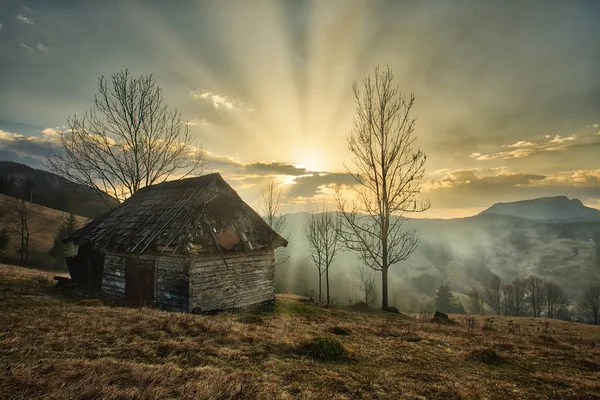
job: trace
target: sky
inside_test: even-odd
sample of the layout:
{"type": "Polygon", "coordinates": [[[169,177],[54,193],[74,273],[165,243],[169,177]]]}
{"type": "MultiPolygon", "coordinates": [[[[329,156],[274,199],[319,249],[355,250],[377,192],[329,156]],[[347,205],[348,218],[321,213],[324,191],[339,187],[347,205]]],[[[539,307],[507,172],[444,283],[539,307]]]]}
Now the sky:
{"type": "Polygon", "coordinates": [[[417,217],[446,218],[470,216],[498,202],[561,195],[578,198],[587,205],[600,208],[600,3],[591,1],[300,1],[182,1],[0,0],[0,160],[18,161],[39,168],[67,117],[91,108],[99,77],[128,67],[134,75],[153,74],[170,107],[178,109],[190,123],[195,140],[207,151],[210,161],[207,171],[219,171],[250,205],[255,206],[268,176],[275,175],[285,195],[284,212],[308,211],[334,205],[332,195],[336,186],[348,188],[354,183],[344,167],[352,160],[345,140],[352,130],[354,110],[351,83],[362,80],[378,66],[391,66],[401,92],[414,94],[417,144],[427,155],[426,175],[422,182],[422,196],[431,202],[431,210],[417,217]]]}

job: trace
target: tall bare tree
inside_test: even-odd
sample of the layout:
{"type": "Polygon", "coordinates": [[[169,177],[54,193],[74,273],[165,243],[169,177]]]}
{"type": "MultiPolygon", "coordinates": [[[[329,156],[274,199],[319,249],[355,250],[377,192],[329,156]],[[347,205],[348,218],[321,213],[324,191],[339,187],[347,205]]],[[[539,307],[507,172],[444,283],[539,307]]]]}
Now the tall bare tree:
{"type": "Polygon", "coordinates": [[[600,286],[591,286],[584,290],[583,294],[579,302],[579,311],[580,315],[585,321],[593,324],[598,325],[600,321],[600,286]]]}
{"type": "Polygon", "coordinates": [[[104,192],[122,201],[143,187],[174,178],[180,178],[201,173],[205,162],[205,152],[196,146],[191,134],[189,125],[182,120],[181,115],[177,110],[171,111],[165,103],[162,92],[152,75],[133,78],[128,70],[112,74],[110,81],[103,76],[99,78],[99,93],[95,96],[93,107],[82,115],[74,115],[67,119],[68,130],[59,133],[58,146],[51,146],[47,164],[50,170],[74,182],[88,186],[98,192],[104,192]]]}
{"type": "Polygon", "coordinates": [[[19,198],[11,198],[9,204],[10,209],[5,217],[8,229],[12,231],[20,240],[19,253],[21,263],[27,263],[29,256],[29,250],[30,240],[32,236],[45,230],[48,226],[47,224],[43,225],[34,226],[33,221],[37,218],[32,208],[32,202],[19,198]]]}
{"type": "Polygon", "coordinates": [[[389,67],[383,71],[376,67],[373,75],[366,78],[361,85],[355,82],[353,88],[356,111],[353,130],[348,139],[349,148],[353,156],[354,169],[347,168],[357,182],[353,187],[356,197],[350,205],[339,189],[336,195],[337,205],[343,220],[340,237],[345,247],[356,252],[362,263],[381,273],[382,285],[382,309],[388,309],[388,273],[391,266],[408,258],[418,246],[419,238],[415,230],[405,229],[403,225],[407,213],[422,212],[429,208],[429,204],[418,200],[420,192],[420,180],[424,177],[426,157],[424,153],[415,147],[415,119],[410,116],[415,101],[414,94],[407,97],[393,84],[394,75],[389,67]]]}
{"type": "MultiPolygon", "coordinates": [[[[265,186],[261,191],[260,199],[258,207],[259,212],[264,216],[265,220],[272,230],[281,236],[289,239],[286,234],[289,224],[287,217],[281,213],[281,207],[284,197],[281,189],[277,184],[274,177],[270,175],[265,186]]],[[[290,257],[288,256],[282,257],[282,248],[278,248],[275,252],[278,265],[284,263],[290,257]]]]}
{"type": "Polygon", "coordinates": [[[520,316],[524,315],[524,307],[526,291],[525,288],[525,281],[517,278],[511,282],[505,283],[502,287],[502,292],[504,311],[505,315],[520,316]]]}
{"type": "Polygon", "coordinates": [[[544,295],[546,303],[546,310],[548,318],[557,318],[557,314],[559,310],[567,305],[567,299],[566,295],[561,287],[557,284],[555,282],[546,280],[544,283],[544,295]]]}
{"type": "Polygon", "coordinates": [[[482,294],[480,290],[476,288],[472,288],[468,295],[469,300],[467,309],[469,313],[474,314],[484,315],[485,311],[485,305],[482,294]]]}
{"type": "Polygon", "coordinates": [[[546,300],[544,280],[538,277],[534,276],[529,276],[525,281],[526,290],[527,292],[526,297],[526,301],[530,308],[531,312],[534,317],[540,317],[544,311],[546,304],[546,300]]]}
{"type": "Polygon", "coordinates": [[[487,282],[483,286],[482,295],[482,299],[486,304],[495,314],[500,315],[502,314],[502,288],[503,286],[501,277],[497,275],[493,274],[487,282]]]}
{"type": "Polygon", "coordinates": [[[318,212],[311,214],[308,221],[305,226],[305,230],[309,245],[309,256],[313,262],[317,267],[319,274],[319,301],[322,301],[321,292],[321,285],[322,281],[321,276],[325,274],[326,294],[326,305],[329,306],[331,299],[330,295],[329,272],[330,267],[337,257],[339,252],[340,245],[339,236],[338,220],[336,216],[325,209],[323,212],[318,212]]]}

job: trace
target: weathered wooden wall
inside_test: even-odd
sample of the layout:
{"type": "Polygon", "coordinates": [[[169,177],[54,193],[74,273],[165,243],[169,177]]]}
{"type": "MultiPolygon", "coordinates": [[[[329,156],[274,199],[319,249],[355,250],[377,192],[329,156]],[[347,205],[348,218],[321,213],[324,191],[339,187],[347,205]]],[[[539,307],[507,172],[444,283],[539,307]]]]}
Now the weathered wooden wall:
{"type": "Polygon", "coordinates": [[[191,256],[190,261],[189,280],[190,292],[189,311],[202,312],[217,310],[223,310],[232,308],[245,307],[274,299],[275,263],[273,249],[253,251],[248,253],[225,253],[226,266],[220,254],[191,256]]]}
{"type": "MultiPolygon", "coordinates": [[[[138,258],[146,260],[150,259],[155,261],[156,274],[156,300],[155,307],[166,310],[188,312],[188,306],[189,287],[188,278],[188,258],[181,256],[165,256],[143,255],[138,258]]],[[[119,303],[123,301],[125,297],[125,269],[126,259],[131,256],[126,254],[112,253],[107,253],[105,259],[102,283],[102,295],[104,300],[109,303],[119,303]]]]}
{"type": "Polygon", "coordinates": [[[161,256],[156,258],[157,276],[157,308],[174,311],[188,312],[189,291],[188,268],[188,258],[181,256],[161,256]]]}
{"type": "Polygon", "coordinates": [[[125,294],[125,274],[124,270],[125,262],[125,258],[112,254],[105,254],[104,268],[102,276],[102,286],[101,290],[103,301],[110,303],[117,303],[123,301],[125,294]]]}

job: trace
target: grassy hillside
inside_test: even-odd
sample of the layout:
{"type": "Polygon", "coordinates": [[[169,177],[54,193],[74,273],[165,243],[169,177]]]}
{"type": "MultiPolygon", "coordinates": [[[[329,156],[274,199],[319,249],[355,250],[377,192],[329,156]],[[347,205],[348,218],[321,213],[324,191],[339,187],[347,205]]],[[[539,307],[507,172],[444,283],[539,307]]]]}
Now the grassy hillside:
{"type": "MultiPolygon", "coordinates": [[[[57,232],[60,228],[68,214],[64,212],[56,210],[35,204],[31,204],[32,216],[30,223],[30,227],[31,231],[40,231],[30,236],[29,251],[30,264],[42,268],[50,268],[53,264],[53,259],[47,254],[52,247],[57,232]]],[[[6,249],[0,252],[0,257],[4,256],[6,258],[17,260],[19,256],[20,241],[20,237],[10,230],[8,230],[10,241],[6,249]]],[[[14,198],[0,194],[0,209],[10,209],[14,207],[11,203],[14,198]]],[[[7,221],[0,216],[0,228],[7,228],[7,221]]],[[[84,217],[78,217],[79,224],[83,225],[88,219],[84,217]]]]}
{"type": "MultiPolygon", "coordinates": [[[[407,307],[406,292],[423,301],[429,300],[441,284],[449,283],[453,291],[464,294],[488,280],[492,272],[507,280],[533,275],[556,282],[565,290],[570,302],[576,302],[581,293],[581,288],[592,283],[600,283],[600,259],[596,242],[600,240],[600,221],[548,223],[509,216],[490,214],[485,214],[472,217],[446,220],[424,219],[407,220],[404,228],[417,230],[422,242],[408,260],[399,263],[390,269],[390,304],[402,309],[407,307]]],[[[289,262],[278,267],[278,287],[281,291],[302,294],[316,288],[317,269],[308,261],[308,245],[304,231],[304,226],[309,213],[289,214],[290,227],[289,231],[290,243],[286,249],[281,250],[282,259],[289,255],[289,262]]],[[[341,252],[331,268],[334,285],[333,294],[343,304],[358,295],[358,261],[354,252],[341,252]]]]}
{"type": "Polygon", "coordinates": [[[538,319],[475,318],[475,326],[469,326],[465,316],[454,325],[431,322],[430,316],[410,317],[374,311],[362,312],[340,307],[323,308],[292,295],[279,295],[275,312],[259,314],[222,314],[214,316],[198,316],[149,310],[104,307],[98,300],[79,300],[57,292],[49,280],[50,275],[14,267],[0,266],[0,390],[3,398],[90,399],[169,398],[200,399],[503,399],[600,399],[600,327],[538,319]]]}
{"type": "Polygon", "coordinates": [[[32,168],[26,165],[14,162],[0,160],[0,193],[12,196],[28,199],[31,190],[33,187],[33,202],[44,206],[79,215],[90,217],[97,216],[120,204],[117,200],[107,195],[100,195],[86,186],[80,185],[70,181],[49,171],[32,168]]]}

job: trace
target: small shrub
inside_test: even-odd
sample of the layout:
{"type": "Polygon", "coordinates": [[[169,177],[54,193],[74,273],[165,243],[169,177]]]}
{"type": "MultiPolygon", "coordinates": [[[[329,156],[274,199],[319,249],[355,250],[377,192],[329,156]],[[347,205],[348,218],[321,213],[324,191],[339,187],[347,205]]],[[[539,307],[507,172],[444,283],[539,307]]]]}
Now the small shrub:
{"type": "Polygon", "coordinates": [[[163,345],[159,345],[156,349],[156,356],[163,358],[167,358],[173,352],[174,348],[172,345],[168,344],[161,344],[163,345]]]}
{"type": "Polygon", "coordinates": [[[495,320],[492,318],[487,318],[484,322],[484,324],[482,328],[481,327],[482,331],[496,331],[496,329],[495,320]]]}
{"type": "Polygon", "coordinates": [[[470,353],[470,358],[476,361],[481,362],[487,364],[496,364],[502,361],[502,359],[498,353],[495,350],[487,348],[482,348],[474,350],[470,353]]]}
{"type": "Polygon", "coordinates": [[[333,337],[325,336],[313,338],[313,339],[300,345],[297,349],[298,353],[305,355],[318,360],[327,361],[345,361],[348,359],[348,355],[347,351],[341,342],[333,337]]]}
{"type": "Polygon", "coordinates": [[[336,335],[346,336],[351,334],[351,332],[350,330],[339,326],[334,326],[336,327],[331,328],[330,332],[336,335]]]}

